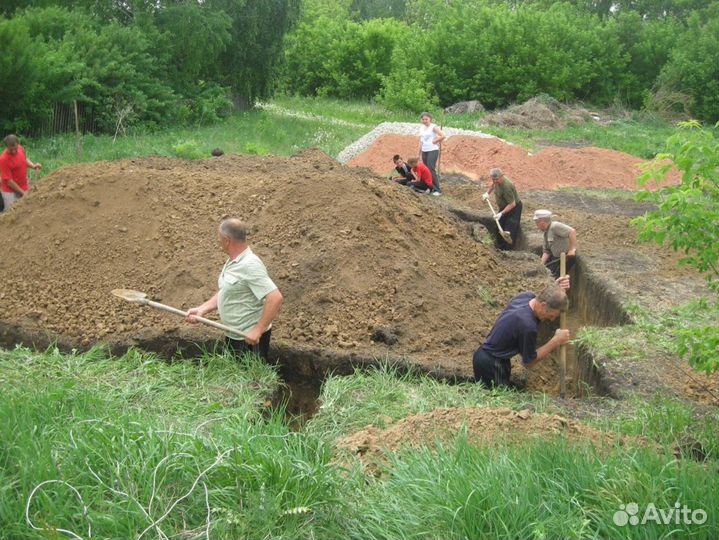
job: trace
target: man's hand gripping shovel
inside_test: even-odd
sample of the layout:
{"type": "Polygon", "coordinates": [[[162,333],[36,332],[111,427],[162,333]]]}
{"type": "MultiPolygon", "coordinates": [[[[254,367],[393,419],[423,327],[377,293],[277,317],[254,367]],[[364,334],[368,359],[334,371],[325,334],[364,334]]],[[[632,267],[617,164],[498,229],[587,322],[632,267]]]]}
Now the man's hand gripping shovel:
{"type": "Polygon", "coordinates": [[[483,198],[488,204],[494,218],[496,224],[498,228],[500,235],[505,242],[511,245],[514,243],[511,237],[511,233],[503,229],[500,223],[498,218],[496,218],[497,213],[496,213],[490,200],[489,196],[486,192],[483,196],[483,198]]]}

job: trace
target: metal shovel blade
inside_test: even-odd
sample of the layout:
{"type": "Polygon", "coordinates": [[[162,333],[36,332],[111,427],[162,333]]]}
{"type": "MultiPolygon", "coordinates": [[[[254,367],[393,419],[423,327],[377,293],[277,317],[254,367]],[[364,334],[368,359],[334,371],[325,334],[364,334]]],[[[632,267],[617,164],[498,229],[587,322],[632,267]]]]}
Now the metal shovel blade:
{"type": "Polygon", "coordinates": [[[128,289],[113,289],[110,293],[125,300],[132,302],[140,302],[147,299],[147,295],[139,291],[132,290],[128,289]]]}

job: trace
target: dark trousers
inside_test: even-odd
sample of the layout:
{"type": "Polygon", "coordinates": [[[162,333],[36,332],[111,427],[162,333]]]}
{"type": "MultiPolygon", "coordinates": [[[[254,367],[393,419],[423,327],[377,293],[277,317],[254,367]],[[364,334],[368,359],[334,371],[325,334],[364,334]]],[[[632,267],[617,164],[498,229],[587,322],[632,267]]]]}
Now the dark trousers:
{"type": "Polygon", "coordinates": [[[421,152],[422,162],[429,168],[432,175],[433,189],[436,191],[441,191],[440,185],[439,176],[436,170],[436,166],[439,156],[439,150],[435,150],[433,151],[425,152],[421,152]]]}
{"type": "Polygon", "coordinates": [[[487,388],[491,388],[495,386],[509,386],[510,382],[511,367],[511,363],[509,359],[503,359],[495,357],[481,347],[475,351],[473,358],[473,366],[475,382],[482,382],[487,388]]]}
{"type": "MultiPolygon", "coordinates": [[[[556,259],[551,259],[544,265],[549,269],[552,274],[554,278],[560,277],[560,258],[554,258],[556,259]]],[[[572,255],[566,255],[566,272],[569,273],[575,264],[576,260],[576,256],[572,255]]]]}
{"type": "Polygon", "coordinates": [[[522,211],[522,203],[520,200],[510,212],[503,214],[499,221],[500,224],[503,230],[510,233],[513,244],[516,244],[517,240],[522,211]]]}
{"type": "Polygon", "coordinates": [[[407,186],[415,189],[415,190],[423,192],[431,188],[427,184],[421,181],[418,181],[414,182],[410,182],[406,184],[407,186]]]}
{"type": "Polygon", "coordinates": [[[258,355],[266,361],[268,360],[268,356],[271,333],[271,329],[269,329],[263,333],[257,345],[250,345],[241,339],[233,339],[229,337],[225,337],[225,343],[228,349],[232,351],[236,357],[240,357],[245,353],[253,353],[258,355]]]}

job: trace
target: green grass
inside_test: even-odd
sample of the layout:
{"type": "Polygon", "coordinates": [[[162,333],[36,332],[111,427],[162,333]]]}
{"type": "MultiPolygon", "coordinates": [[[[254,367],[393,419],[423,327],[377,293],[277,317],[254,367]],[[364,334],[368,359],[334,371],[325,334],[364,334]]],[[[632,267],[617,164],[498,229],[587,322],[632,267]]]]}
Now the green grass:
{"type": "MultiPolygon", "coordinates": [[[[415,374],[400,375],[388,366],[346,377],[330,377],[322,388],[322,408],[300,433],[290,430],[281,410],[268,410],[265,403],[279,383],[275,371],[254,357],[235,359],[212,355],[168,363],[136,350],[116,358],[97,348],[83,354],[64,355],[53,349],[41,353],[20,348],[0,353],[0,538],[135,538],[139,537],[212,538],[649,538],[713,538],[718,534],[719,480],[715,452],[703,463],[674,459],[670,452],[649,447],[593,449],[588,443],[571,443],[563,438],[479,447],[469,445],[463,432],[432,451],[403,449],[388,457],[381,476],[365,475],[359,467],[343,468],[333,458],[334,438],[357,429],[440,407],[501,406],[551,412],[556,410],[544,396],[485,390],[472,384],[450,386],[415,374]],[[611,520],[620,505],[632,502],[667,509],[679,502],[693,509],[706,509],[710,517],[704,525],[645,525],[618,527],[611,520]],[[26,506],[31,521],[39,530],[33,530],[25,519],[26,506]]],[[[648,436],[663,443],[692,428],[690,411],[679,404],[661,407],[649,402],[636,405],[641,414],[605,419],[604,429],[648,436]]],[[[716,419],[705,425],[707,437],[716,419]]]]}
{"type": "Polygon", "coordinates": [[[602,125],[594,123],[586,123],[559,129],[548,130],[487,127],[482,130],[524,147],[533,152],[538,151],[538,143],[545,145],[554,142],[566,143],[577,142],[597,147],[610,149],[627,153],[643,159],[651,159],[658,153],[665,151],[665,143],[668,137],[674,133],[675,129],[671,124],[658,121],[642,121],[622,120],[606,125],[602,125]]]}
{"type": "Polygon", "coordinates": [[[123,137],[118,137],[113,143],[113,137],[108,135],[85,135],[82,139],[82,156],[78,157],[75,139],[71,134],[24,142],[30,158],[43,164],[42,174],[46,175],[62,165],[79,162],[90,162],[147,156],[183,157],[210,157],[211,150],[219,146],[225,153],[291,155],[309,147],[318,147],[330,155],[337,155],[342,149],[372,128],[335,125],[321,118],[299,118],[264,110],[258,109],[236,114],[218,124],[194,128],[171,128],[153,133],[136,130],[123,137]]]}
{"type": "Polygon", "coordinates": [[[97,348],[85,354],[60,355],[56,350],[38,354],[22,348],[0,352],[0,419],[0,538],[64,538],[56,529],[66,529],[81,537],[92,537],[136,538],[145,530],[148,538],[201,535],[205,527],[211,527],[213,537],[232,538],[265,536],[310,537],[334,522],[333,509],[343,507],[336,499],[339,472],[329,466],[330,448],[317,438],[296,435],[284,424],[282,411],[269,411],[262,405],[279,383],[273,370],[255,358],[246,358],[239,364],[227,357],[209,356],[195,360],[169,364],[135,350],[120,358],[109,357],[97,348]],[[32,531],[24,516],[27,503],[30,520],[42,531],[32,531]]]}
{"type": "Polygon", "coordinates": [[[634,320],[633,324],[611,327],[583,327],[577,337],[577,342],[594,351],[594,356],[614,360],[648,360],[659,354],[676,354],[676,335],[679,330],[710,325],[719,325],[717,318],[717,310],[697,309],[699,299],[667,310],[646,309],[636,304],[630,303],[626,307],[634,320]]]}
{"type": "Polygon", "coordinates": [[[539,413],[551,408],[551,403],[545,395],[520,393],[503,389],[495,389],[488,391],[473,383],[450,385],[425,376],[411,373],[400,375],[395,368],[384,366],[363,371],[357,370],[351,377],[333,377],[326,380],[322,388],[321,408],[305,427],[308,432],[326,435],[332,439],[371,425],[383,428],[389,423],[410,415],[427,412],[444,407],[508,407],[520,409],[530,406],[539,413]]]}
{"type": "Polygon", "coordinates": [[[428,450],[399,452],[393,459],[386,478],[372,482],[360,495],[358,519],[348,525],[348,537],[360,538],[711,538],[719,529],[719,521],[715,510],[719,501],[715,471],[709,474],[701,464],[675,462],[648,449],[620,450],[600,454],[588,444],[570,444],[564,440],[538,441],[508,448],[476,447],[469,445],[460,433],[456,441],[434,452],[428,450]],[[692,509],[704,509],[709,516],[704,524],[658,524],[651,522],[634,526],[616,526],[613,521],[614,514],[625,504],[636,502],[642,510],[651,502],[659,509],[670,509],[678,502],[692,509]]]}

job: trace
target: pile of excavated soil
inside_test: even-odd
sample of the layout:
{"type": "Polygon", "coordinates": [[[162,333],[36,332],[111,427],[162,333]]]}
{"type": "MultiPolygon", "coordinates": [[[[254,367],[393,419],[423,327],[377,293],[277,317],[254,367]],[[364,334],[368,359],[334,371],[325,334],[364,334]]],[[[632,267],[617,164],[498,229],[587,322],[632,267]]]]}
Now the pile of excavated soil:
{"type": "MultiPolygon", "coordinates": [[[[593,147],[576,148],[549,147],[532,156],[522,148],[505,142],[497,138],[478,137],[459,135],[450,137],[443,143],[440,164],[440,172],[461,174],[476,180],[484,175],[488,175],[491,168],[498,167],[513,181],[519,191],[572,187],[638,190],[636,179],[641,172],[643,160],[625,153],[593,147]]],[[[397,153],[406,158],[417,155],[418,136],[386,134],[379,137],[362,153],[347,162],[350,166],[367,168],[384,177],[393,171],[392,157],[397,153]]],[[[679,180],[678,173],[673,173],[669,180],[674,182],[679,180]]]]}
{"type": "Polygon", "coordinates": [[[563,437],[570,441],[588,441],[597,446],[609,446],[638,440],[618,437],[612,434],[600,431],[565,417],[532,412],[528,410],[516,411],[506,408],[450,408],[446,409],[436,409],[430,412],[407,417],[384,429],[372,426],[337,440],[337,447],[357,455],[364,462],[370,464],[377,461],[387,451],[394,452],[404,447],[415,448],[451,441],[465,429],[469,442],[477,445],[490,444],[495,445],[499,439],[504,442],[524,442],[529,437],[547,438],[563,437]]]}
{"type": "Polygon", "coordinates": [[[420,364],[471,373],[471,354],[488,332],[502,306],[519,291],[538,289],[550,280],[537,263],[524,269],[498,256],[494,249],[471,240],[464,227],[431,198],[391,184],[359,169],[345,167],[318,151],[308,151],[292,158],[227,156],[201,161],[154,158],[67,166],[50,175],[8,213],[1,215],[0,268],[7,281],[0,295],[0,324],[47,332],[83,346],[100,341],[132,342],[133,338],[176,335],[190,340],[219,333],[209,328],[185,323],[181,318],[124,301],[109,294],[115,287],[145,291],[151,299],[185,309],[202,303],[215,292],[217,276],[225,258],[217,245],[216,228],[223,215],[238,215],[249,224],[252,248],[261,256],[286,300],[272,335],[288,343],[381,356],[410,356],[420,364]],[[399,339],[393,346],[373,342],[371,337],[379,327],[399,339]]]}
{"type": "Polygon", "coordinates": [[[511,106],[505,109],[488,114],[482,118],[481,123],[485,125],[531,129],[548,129],[563,128],[568,124],[594,121],[592,113],[581,107],[564,105],[549,96],[539,96],[528,100],[524,103],[511,106]]]}

